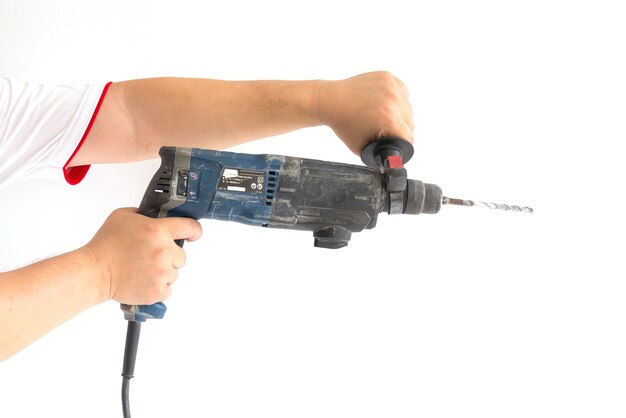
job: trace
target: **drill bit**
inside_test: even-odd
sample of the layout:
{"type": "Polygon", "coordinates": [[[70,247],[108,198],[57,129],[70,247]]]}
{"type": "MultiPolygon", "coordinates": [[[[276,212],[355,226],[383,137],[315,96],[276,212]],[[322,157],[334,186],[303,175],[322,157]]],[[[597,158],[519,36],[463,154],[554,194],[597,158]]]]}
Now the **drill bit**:
{"type": "Polygon", "coordinates": [[[526,206],[522,206],[503,204],[489,202],[485,202],[481,201],[477,202],[470,200],[459,199],[453,198],[443,197],[442,204],[446,204],[463,206],[485,208],[499,210],[512,211],[519,212],[532,213],[535,211],[531,208],[526,206]]]}

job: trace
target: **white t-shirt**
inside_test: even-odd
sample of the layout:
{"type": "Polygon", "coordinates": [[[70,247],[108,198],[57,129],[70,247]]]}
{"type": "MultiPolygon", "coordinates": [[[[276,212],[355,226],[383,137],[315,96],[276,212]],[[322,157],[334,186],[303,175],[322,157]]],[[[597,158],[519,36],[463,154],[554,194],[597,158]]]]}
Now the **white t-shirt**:
{"type": "Polygon", "coordinates": [[[78,150],[86,138],[110,83],[105,83],[75,86],[31,84],[0,77],[0,188],[5,185],[22,179],[39,178],[61,180],[65,179],[69,184],[78,184],[87,173],[89,166],[68,168],[67,165],[78,150]]]}

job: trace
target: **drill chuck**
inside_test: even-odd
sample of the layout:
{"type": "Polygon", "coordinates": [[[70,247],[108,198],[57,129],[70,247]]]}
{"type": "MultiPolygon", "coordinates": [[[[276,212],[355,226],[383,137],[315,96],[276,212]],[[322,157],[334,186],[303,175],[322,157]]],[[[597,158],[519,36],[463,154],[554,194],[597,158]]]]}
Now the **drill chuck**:
{"type": "Polygon", "coordinates": [[[441,208],[443,196],[442,189],[438,186],[434,184],[426,183],[416,180],[408,179],[405,194],[405,205],[403,213],[406,214],[418,214],[422,213],[431,214],[437,214],[441,208]]]}

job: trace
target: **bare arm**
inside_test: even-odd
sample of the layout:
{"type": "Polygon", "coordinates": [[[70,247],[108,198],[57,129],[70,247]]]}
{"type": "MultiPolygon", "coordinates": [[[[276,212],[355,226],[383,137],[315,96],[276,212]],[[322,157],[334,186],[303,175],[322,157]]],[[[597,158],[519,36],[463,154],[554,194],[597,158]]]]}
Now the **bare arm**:
{"type": "Polygon", "coordinates": [[[82,250],[79,250],[43,261],[15,271],[0,274],[0,361],[7,358],[63,322],[88,308],[105,300],[103,285],[99,278],[100,273],[89,252],[82,250]]]}
{"type": "Polygon", "coordinates": [[[160,146],[167,145],[222,149],[253,140],[284,133],[302,128],[323,125],[331,127],[353,152],[358,153],[366,143],[380,136],[397,135],[412,141],[413,121],[407,90],[400,80],[385,72],[375,72],[337,81],[318,80],[300,81],[227,81],[204,79],[164,78],[133,80],[112,84],[87,140],[70,165],[133,161],[157,157],[160,146]]]}
{"type": "Polygon", "coordinates": [[[148,304],[167,299],[171,291],[170,286],[177,278],[177,270],[185,264],[185,254],[172,240],[181,238],[196,239],[201,235],[200,224],[190,219],[173,218],[156,220],[135,213],[135,209],[122,209],[114,212],[89,244],[75,251],[30,265],[24,268],[0,274],[0,362],[22,349],[60,324],[93,306],[111,299],[128,304],[148,304]]]}

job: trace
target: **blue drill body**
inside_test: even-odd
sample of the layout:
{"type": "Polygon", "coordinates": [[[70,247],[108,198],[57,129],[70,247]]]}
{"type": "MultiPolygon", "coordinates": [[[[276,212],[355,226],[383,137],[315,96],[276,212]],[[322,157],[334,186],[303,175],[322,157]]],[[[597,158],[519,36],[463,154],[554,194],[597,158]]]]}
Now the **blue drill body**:
{"type": "MultiPolygon", "coordinates": [[[[438,212],[443,198],[439,186],[408,179],[400,157],[399,167],[387,163],[372,167],[268,154],[257,155],[190,148],[163,147],[160,152],[161,164],[147,188],[138,212],[152,218],[177,217],[231,221],[261,227],[313,231],[315,247],[335,249],[347,246],[352,233],[375,227],[379,212],[416,214],[438,212]]],[[[159,304],[149,307],[121,305],[127,320],[142,322],[149,318],[161,318],[165,312],[165,305],[159,304]]]]}
{"type": "MultiPolygon", "coordinates": [[[[192,149],[185,151],[178,149],[178,153],[189,152],[191,156],[188,169],[180,165],[174,168],[174,177],[175,183],[170,186],[169,192],[185,198],[183,203],[161,214],[170,217],[175,216],[190,217],[196,219],[212,219],[238,222],[255,226],[268,226],[272,212],[272,201],[278,185],[280,171],[285,157],[272,155],[256,155],[200,149],[192,149]]],[[[162,192],[167,192],[167,175],[163,187],[162,192]]]]}

